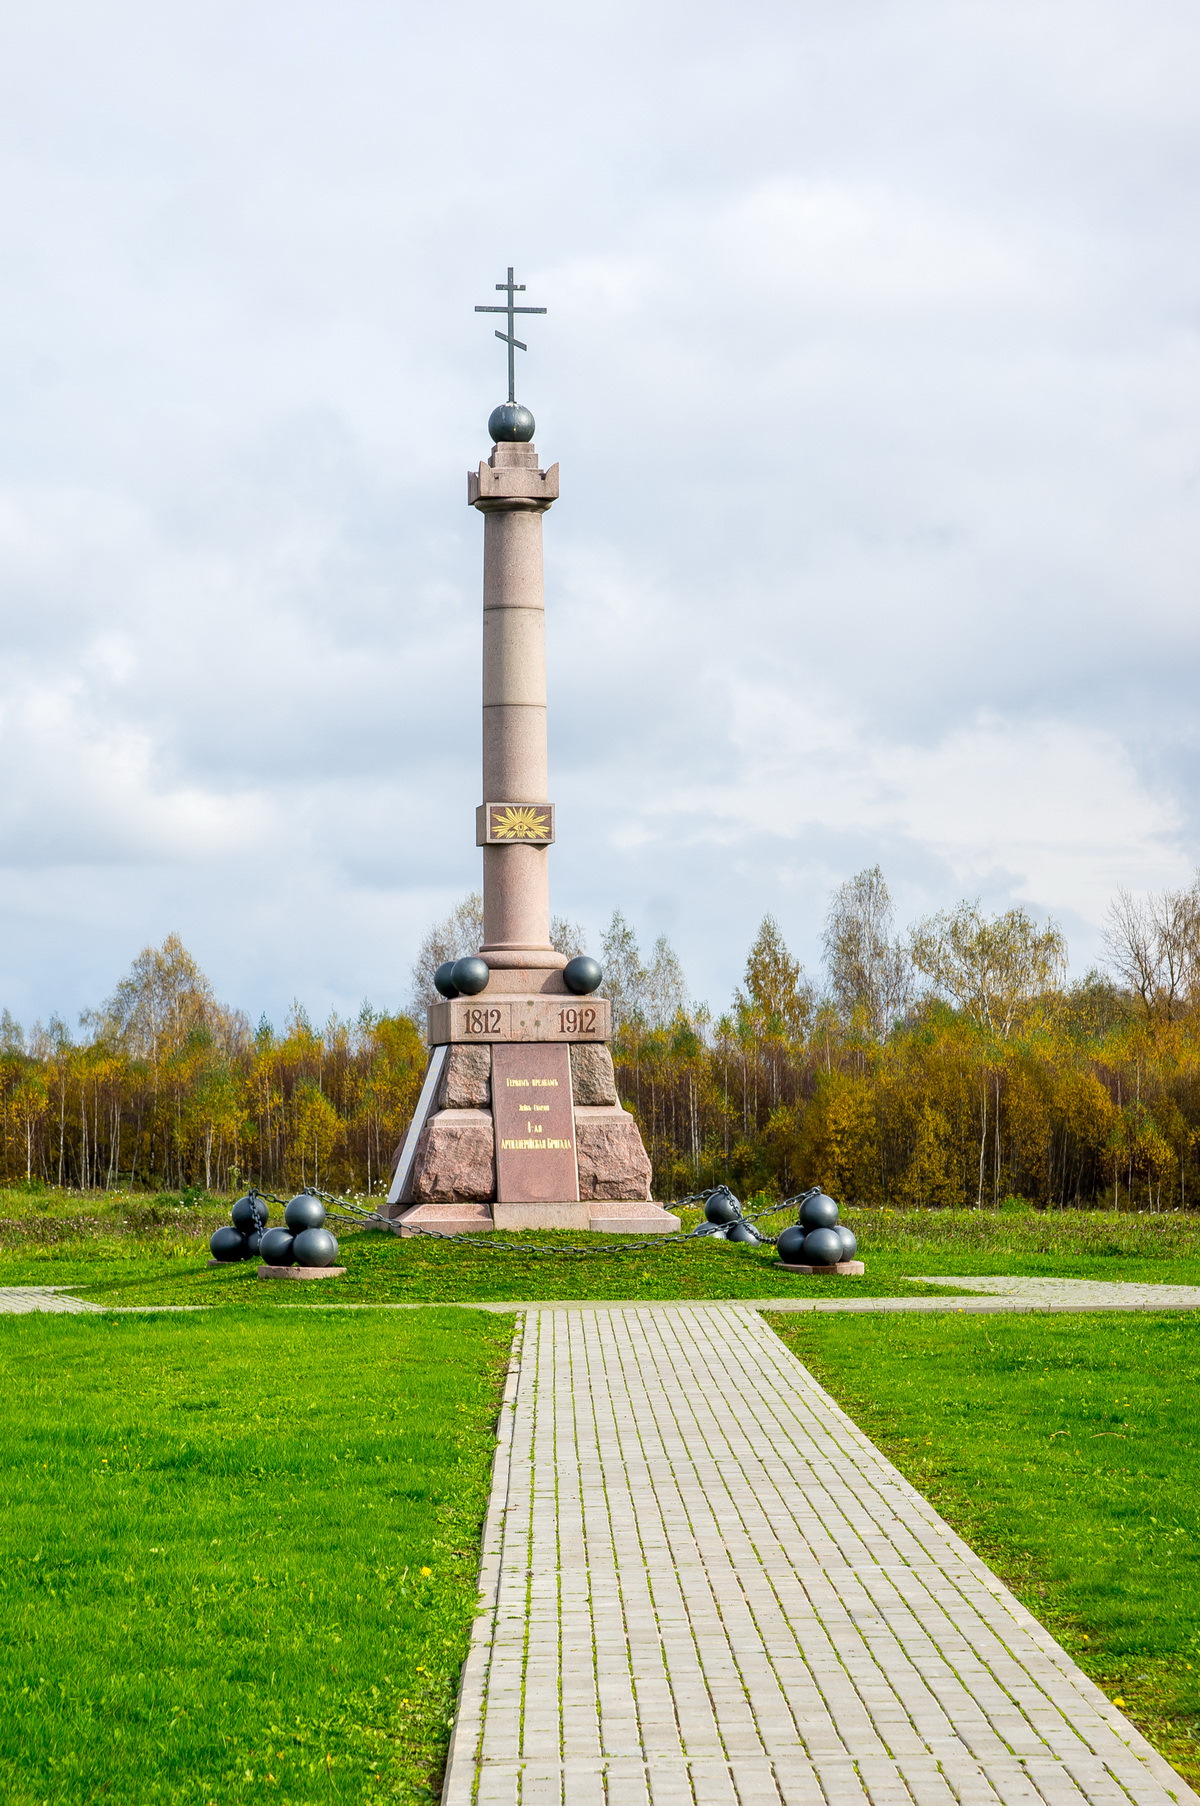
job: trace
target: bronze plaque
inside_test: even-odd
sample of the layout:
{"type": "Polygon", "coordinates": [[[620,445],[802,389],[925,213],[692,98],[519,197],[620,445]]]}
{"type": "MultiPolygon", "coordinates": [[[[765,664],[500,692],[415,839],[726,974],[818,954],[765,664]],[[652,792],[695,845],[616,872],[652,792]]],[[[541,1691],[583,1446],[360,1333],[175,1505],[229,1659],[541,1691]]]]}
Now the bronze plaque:
{"type": "Polygon", "coordinates": [[[490,845],[519,843],[547,846],[554,841],[554,807],[550,804],[486,803],[477,809],[477,844],[490,845]]]}
{"type": "Polygon", "coordinates": [[[497,1168],[497,1199],[504,1202],[565,1202],[578,1200],[578,1175],[568,1045],[551,1043],[495,1044],[493,1051],[492,1092],[497,1168]]]}

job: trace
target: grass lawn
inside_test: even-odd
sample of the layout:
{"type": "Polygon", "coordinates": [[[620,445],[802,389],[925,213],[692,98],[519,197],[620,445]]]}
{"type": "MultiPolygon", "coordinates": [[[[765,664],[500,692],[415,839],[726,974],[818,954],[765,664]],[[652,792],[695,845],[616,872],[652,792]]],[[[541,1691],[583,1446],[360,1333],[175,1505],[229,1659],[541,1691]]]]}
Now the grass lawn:
{"type": "MultiPolygon", "coordinates": [[[[1026,1274],[1200,1284],[1200,1214],[1137,1215],[1102,1211],[845,1211],[842,1216],[858,1233],[867,1271],[861,1280],[784,1274],[770,1250],[714,1242],[664,1243],[632,1255],[569,1254],[579,1234],[506,1235],[495,1239],[521,1243],[521,1253],[503,1253],[381,1233],[340,1233],[347,1276],[313,1285],[258,1283],[251,1265],[208,1270],[206,1238],[227,1216],[228,1206],[212,1198],[190,1203],[170,1194],[157,1198],[15,1190],[0,1194],[0,1284],[61,1284],[99,1301],[130,1303],[314,1304],[559,1299],[760,1298],[834,1292],[839,1296],[915,1295],[938,1289],[912,1283],[912,1275],[1026,1274]]],[[[685,1227],[698,1220],[698,1211],[683,1212],[685,1227]]],[[[777,1229],[788,1219],[782,1214],[765,1222],[777,1229]]]]}
{"type": "Polygon", "coordinates": [[[1200,1778],[1200,1319],[1167,1314],[999,1318],[774,1316],[770,1323],[833,1396],[1194,1785],[1200,1778]]]}
{"type": "MultiPolygon", "coordinates": [[[[657,1246],[618,1258],[568,1253],[579,1236],[523,1236],[515,1254],[357,1231],[343,1236],[344,1280],[260,1284],[253,1265],[207,1270],[207,1234],[228,1215],[220,1200],[0,1193],[0,1284],[56,1284],[113,1304],[216,1303],[222,1310],[174,1317],[0,1317],[7,1409],[1,1434],[0,1797],[16,1806],[291,1801],[432,1801],[469,1626],[500,1379],[512,1321],[474,1312],[338,1313],[328,1303],[888,1295],[926,1291],[911,1274],[1029,1274],[1200,1283],[1200,1216],[1063,1211],[847,1212],[868,1267],[863,1280],[786,1276],[769,1251],[707,1242],[657,1246]]],[[[774,1317],[779,1332],[863,1426],[1190,1779],[1200,1780],[1200,1391],[1200,1316],[774,1317]]]]}
{"type": "Polygon", "coordinates": [[[226,1312],[172,1317],[0,1317],[5,1409],[0,1436],[0,1795],[9,1806],[247,1802],[432,1802],[474,1609],[479,1531],[486,1502],[497,1408],[513,1320],[461,1310],[412,1314],[226,1312]]]}

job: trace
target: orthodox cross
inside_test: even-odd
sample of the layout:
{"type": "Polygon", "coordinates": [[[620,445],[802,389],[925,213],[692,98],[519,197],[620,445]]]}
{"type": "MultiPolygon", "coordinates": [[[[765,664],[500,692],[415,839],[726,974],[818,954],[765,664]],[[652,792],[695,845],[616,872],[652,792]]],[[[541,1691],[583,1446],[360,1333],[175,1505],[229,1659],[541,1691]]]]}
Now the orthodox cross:
{"type": "Polygon", "coordinates": [[[527,350],[527,345],[515,338],[515,316],[519,314],[545,314],[548,309],[541,307],[518,306],[514,304],[514,295],[518,292],[525,292],[525,285],[514,284],[514,267],[508,266],[506,283],[494,285],[497,290],[508,295],[504,305],[476,306],[475,311],[507,314],[507,333],[497,330],[494,335],[508,346],[508,402],[515,405],[515,349],[527,350]]]}

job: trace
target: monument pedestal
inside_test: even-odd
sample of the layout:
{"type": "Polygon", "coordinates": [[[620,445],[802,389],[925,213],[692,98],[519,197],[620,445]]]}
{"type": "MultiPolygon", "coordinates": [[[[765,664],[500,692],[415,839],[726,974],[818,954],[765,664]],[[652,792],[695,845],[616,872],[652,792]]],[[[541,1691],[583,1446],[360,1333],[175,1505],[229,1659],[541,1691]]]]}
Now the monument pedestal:
{"type": "MultiPolygon", "coordinates": [[[[611,1054],[603,1041],[532,1040],[497,1041],[444,1041],[434,1045],[419,1105],[397,1158],[385,1211],[401,1234],[426,1229],[448,1234],[544,1228],[644,1235],[676,1232],[680,1220],[650,1199],[651,1168],[635,1120],[619,1103],[611,1054]]],[[[474,1019],[455,1002],[430,1011],[430,1036],[474,1019]]],[[[608,1001],[590,998],[584,1007],[596,1023],[608,1027],[608,1001]]],[[[495,1005],[472,1006],[485,1020],[482,1032],[499,1034],[495,1005]]],[[[525,1023],[530,999],[511,1000],[515,1016],[525,1023]]],[[[557,1029],[557,1010],[545,1026],[557,1029]]]]}

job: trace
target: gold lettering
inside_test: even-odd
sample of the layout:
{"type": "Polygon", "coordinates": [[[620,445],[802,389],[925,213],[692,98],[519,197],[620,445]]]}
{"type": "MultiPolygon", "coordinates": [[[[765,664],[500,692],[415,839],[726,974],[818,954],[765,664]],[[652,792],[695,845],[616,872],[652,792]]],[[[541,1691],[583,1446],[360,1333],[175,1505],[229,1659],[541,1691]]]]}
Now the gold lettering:
{"type": "Polygon", "coordinates": [[[550,1150],[570,1150],[574,1144],[568,1139],[502,1138],[500,1144],[503,1150],[545,1151],[550,1150]]]}

